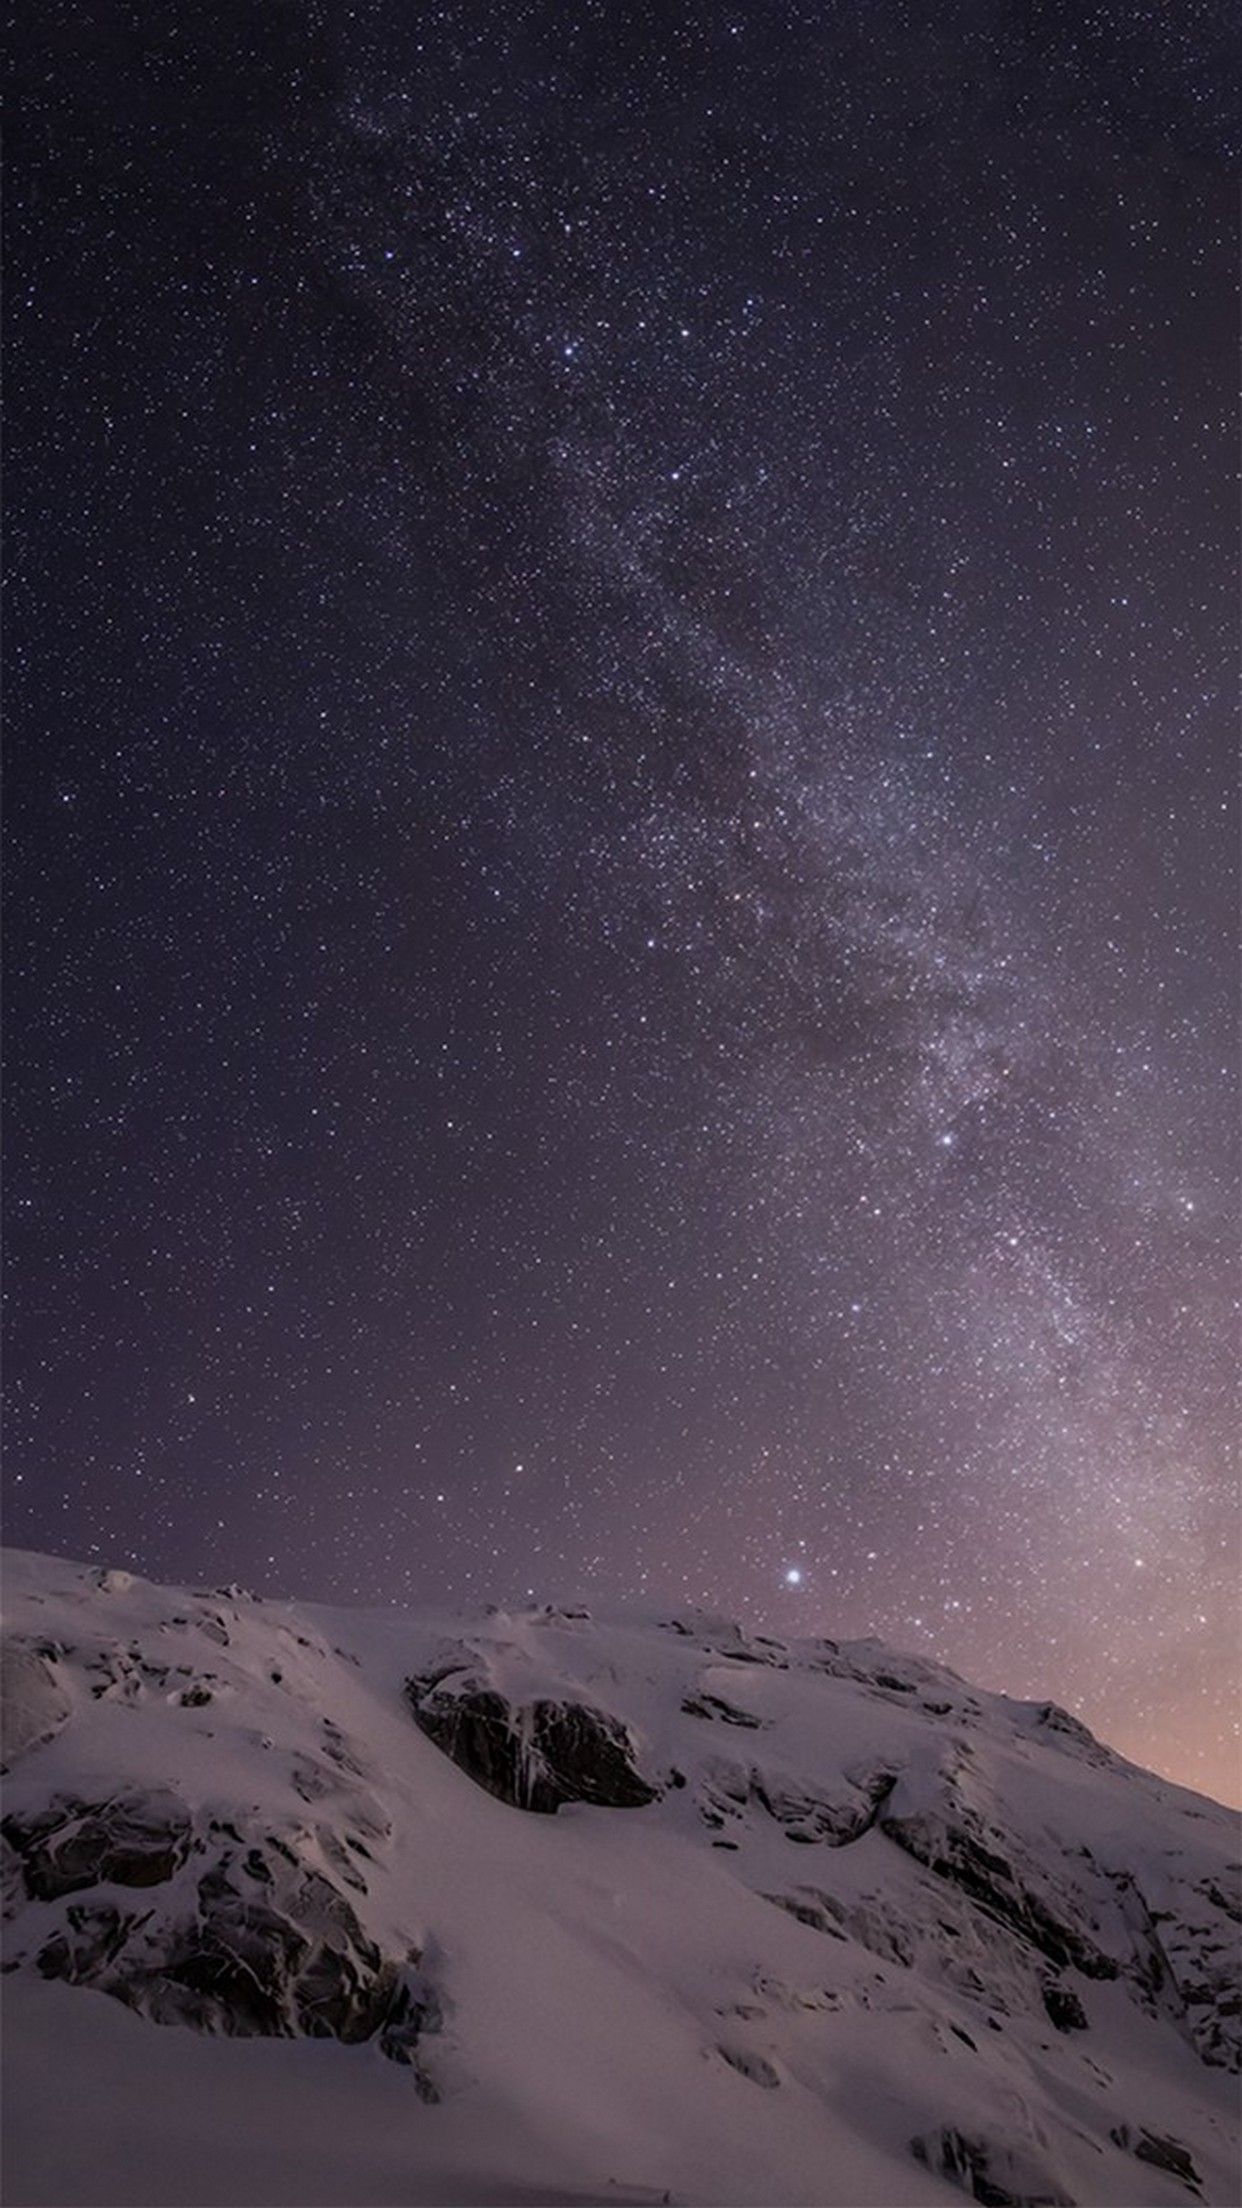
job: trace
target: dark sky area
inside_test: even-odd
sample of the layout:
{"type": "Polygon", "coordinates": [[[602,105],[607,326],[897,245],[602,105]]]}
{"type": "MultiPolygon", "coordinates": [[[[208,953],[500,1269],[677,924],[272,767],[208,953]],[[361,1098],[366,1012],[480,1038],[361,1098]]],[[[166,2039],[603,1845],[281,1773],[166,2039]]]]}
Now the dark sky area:
{"type": "Polygon", "coordinates": [[[8,222],[7,1539],[170,1577],[342,1600],[702,1602],[781,1632],[876,1633],[1015,1693],[1055,1695],[1130,1754],[1222,1794],[1235,1790],[1237,1173],[1235,984],[1236,40],[1231,9],[971,0],[681,7],[543,2],[47,6],[29,11],[15,73],[8,222]]]}

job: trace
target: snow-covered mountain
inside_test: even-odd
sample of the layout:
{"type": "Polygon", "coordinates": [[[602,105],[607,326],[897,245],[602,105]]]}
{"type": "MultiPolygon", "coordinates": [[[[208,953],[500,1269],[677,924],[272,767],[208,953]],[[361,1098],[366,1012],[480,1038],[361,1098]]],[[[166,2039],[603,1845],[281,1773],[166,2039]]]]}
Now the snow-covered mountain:
{"type": "Polygon", "coordinates": [[[1238,2200],[1238,1825],[1232,1813],[1124,1763],[1060,1709],[976,1692],[949,1672],[873,1643],[777,1642],[703,1613],[600,1619],[570,1608],[465,1616],[337,1611],[261,1600],[236,1588],[192,1593],[38,1556],[6,1560],[4,1835],[8,2204],[127,2203],[729,2203],[951,2208],[952,2200],[1135,2207],[1238,2200]]]}

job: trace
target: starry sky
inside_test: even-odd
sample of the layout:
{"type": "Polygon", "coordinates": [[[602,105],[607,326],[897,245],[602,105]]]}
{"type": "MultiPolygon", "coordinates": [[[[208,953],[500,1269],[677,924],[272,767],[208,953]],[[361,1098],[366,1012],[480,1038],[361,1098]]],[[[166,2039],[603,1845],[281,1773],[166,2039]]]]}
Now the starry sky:
{"type": "Polygon", "coordinates": [[[780,1632],[876,1633],[1000,1688],[1066,1702],[1126,1752],[1207,1790],[1235,1796],[1237,1167],[1234,699],[1237,61],[1229,10],[1007,0],[660,6],[557,0],[102,6],[49,0],[22,46],[10,150],[7,1002],[7,1539],[169,1576],[337,1600],[701,1602],[780,1632]]]}

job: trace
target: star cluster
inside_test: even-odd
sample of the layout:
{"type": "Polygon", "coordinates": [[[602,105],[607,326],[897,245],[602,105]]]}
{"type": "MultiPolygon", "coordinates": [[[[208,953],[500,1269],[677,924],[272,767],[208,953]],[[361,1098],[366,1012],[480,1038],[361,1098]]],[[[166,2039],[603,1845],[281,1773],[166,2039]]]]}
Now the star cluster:
{"type": "Polygon", "coordinates": [[[263,11],[230,5],[99,18],[54,5],[25,45],[10,233],[7,1538],[165,1574],[345,1599],[700,1601],[782,1629],[884,1635],[1015,1693],[1055,1694],[1133,1755],[1219,1793],[1233,1790],[1237,1252],[1233,693],[1236,52],[1216,10],[847,7],[569,8],[549,0],[263,11]]]}

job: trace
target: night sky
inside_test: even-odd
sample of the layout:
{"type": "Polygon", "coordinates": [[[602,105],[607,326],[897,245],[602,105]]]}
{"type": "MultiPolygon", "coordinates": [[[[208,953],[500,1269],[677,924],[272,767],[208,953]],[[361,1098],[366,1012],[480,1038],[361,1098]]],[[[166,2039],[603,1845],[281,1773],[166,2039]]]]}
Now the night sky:
{"type": "Polygon", "coordinates": [[[995,1],[714,4],[82,5],[52,0],[27,25],[10,143],[7,899],[8,1541],[188,1579],[351,1601],[701,1602],[779,1632],[876,1633],[1014,1693],[1054,1695],[1130,1754],[1217,1793],[1235,1793],[1237,1204],[1235,975],[1236,59],[1231,10],[995,1]]]}

